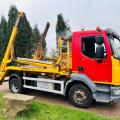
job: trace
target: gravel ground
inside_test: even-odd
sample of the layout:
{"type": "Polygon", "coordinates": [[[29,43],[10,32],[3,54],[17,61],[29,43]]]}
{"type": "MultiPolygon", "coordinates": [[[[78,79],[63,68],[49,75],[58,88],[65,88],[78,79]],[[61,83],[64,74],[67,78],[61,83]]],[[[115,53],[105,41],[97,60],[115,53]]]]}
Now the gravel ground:
{"type": "MultiPolygon", "coordinates": [[[[62,97],[62,96],[54,94],[43,92],[32,90],[27,90],[24,94],[28,95],[32,95],[36,97],[36,99],[40,101],[54,104],[58,104],[60,105],[69,107],[74,109],[78,109],[86,111],[93,112],[103,115],[115,117],[120,117],[120,103],[113,104],[109,104],[95,103],[90,107],[92,108],[87,109],[83,109],[72,106],[69,102],[62,97]]],[[[10,92],[8,88],[8,83],[3,83],[2,87],[1,85],[0,87],[0,91],[5,93],[9,93],[10,92]]]]}

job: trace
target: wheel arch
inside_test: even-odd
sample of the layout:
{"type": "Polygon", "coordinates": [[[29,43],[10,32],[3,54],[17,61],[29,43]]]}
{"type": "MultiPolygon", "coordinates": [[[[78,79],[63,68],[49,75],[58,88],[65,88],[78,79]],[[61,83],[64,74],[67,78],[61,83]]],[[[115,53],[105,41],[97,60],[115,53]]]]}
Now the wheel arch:
{"type": "Polygon", "coordinates": [[[21,80],[21,76],[20,73],[12,73],[9,78],[9,85],[10,83],[13,78],[18,78],[16,79],[21,80]]]}
{"type": "Polygon", "coordinates": [[[71,77],[70,81],[69,79],[65,86],[64,96],[67,98],[68,97],[68,93],[71,87],[76,84],[81,84],[85,86],[89,89],[92,94],[93,99],[94,97],[94,95],[96,91],[96,86],[94,82],[88,77],[84,74],[72,74],[71,77]]]}

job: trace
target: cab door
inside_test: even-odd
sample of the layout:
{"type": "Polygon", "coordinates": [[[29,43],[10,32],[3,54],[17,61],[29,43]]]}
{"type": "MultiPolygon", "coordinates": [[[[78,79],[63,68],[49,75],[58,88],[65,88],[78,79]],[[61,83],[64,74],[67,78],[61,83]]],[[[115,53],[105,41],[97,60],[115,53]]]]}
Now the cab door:
{"type": "Polygon", "coordinates": [[[80,36],[79,43],[79,61],[78,65],[79,63],[78,69],[79,73],[81,73],[85,74],[94,81],[99,82],[111,82],[112,80],[112,69],[111,56],[108,52],[108,48],[107,44],[109,44],[104,40],[106,39],[103,35],[102,38],[103,36],[104,42],[103,44],[104,48],[104,58],[103,58],[101,63],[99,63],[97,58],[96,57],[96,39],[95,41],[96,36],[101,36],[101,35],[94,34],[92,35],[84,35],[80,36]]]}

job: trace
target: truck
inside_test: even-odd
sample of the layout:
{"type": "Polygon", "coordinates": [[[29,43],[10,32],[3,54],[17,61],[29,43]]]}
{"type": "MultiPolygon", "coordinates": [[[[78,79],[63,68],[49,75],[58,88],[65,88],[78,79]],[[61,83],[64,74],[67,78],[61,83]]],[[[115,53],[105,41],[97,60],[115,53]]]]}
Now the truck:
{"type": "Polygon", "coordinates": [[[32,59],[16,57],[14,54],[14,44],[17,33],[19,29],[19,25],[20,21],[25,15],[24,13],[20,12],[17,19],[12,31],[6,50],[5,54],[2,60],[0,68],[0,83],[2,83],[6,77],[9,77],[9,88],[12,93],[23,93],[24,88],[43,91],[44,92],[50,92],[55,94],[59,94],[63,96],[67,99],[69,99],[72,104],[78,107],[84,107],[82,108],[90,107],[94,99],[96,102],[111,103],[118,102],[120,99],[120,36],[115,32],[111,29],[102,30],[98,27],[94,30],[84,30],[73,32],[72,37],[68,39],[60,37],[58,40],[58,56],[56,61],[49,61],[36,59],[30,58],[32,59]]]}

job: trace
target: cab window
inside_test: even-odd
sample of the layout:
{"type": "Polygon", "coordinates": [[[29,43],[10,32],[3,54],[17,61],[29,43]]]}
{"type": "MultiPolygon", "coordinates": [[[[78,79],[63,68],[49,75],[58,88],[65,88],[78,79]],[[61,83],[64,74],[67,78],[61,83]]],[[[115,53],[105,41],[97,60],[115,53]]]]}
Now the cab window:
{"type": "MultiPolygon", "coordinates": [[[[90,37],[86,36],[88,37],[82,37],[82,53],[86,56],[92,58],[96,58],[96,49],[97,45],[96,41],[95,36],[88,36],[90,37]]],[[[103,43],[104,49],[104,56],[106,56],[106,49],[104,44],[103,43]]]]}

